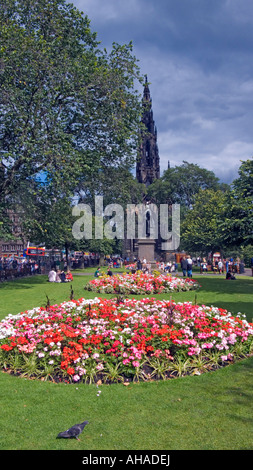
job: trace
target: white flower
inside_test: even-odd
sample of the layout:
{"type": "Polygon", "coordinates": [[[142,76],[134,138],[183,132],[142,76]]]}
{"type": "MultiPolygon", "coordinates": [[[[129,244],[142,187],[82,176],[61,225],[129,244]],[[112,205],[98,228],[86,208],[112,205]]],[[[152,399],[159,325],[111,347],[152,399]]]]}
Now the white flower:
{"type": "Polygon", "coordinates": [[[73,380],[76,382],[80,380],[80,376],[77,374],[76,373],[73,377],[73,380]]]}

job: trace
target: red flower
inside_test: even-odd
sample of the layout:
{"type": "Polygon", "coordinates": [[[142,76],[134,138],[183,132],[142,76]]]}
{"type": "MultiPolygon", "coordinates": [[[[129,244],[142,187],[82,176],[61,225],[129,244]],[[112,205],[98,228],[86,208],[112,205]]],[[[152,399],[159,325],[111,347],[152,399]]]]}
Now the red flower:
{"type": "Polygon", "coordinates": [[[23,337],[19,337],[17,340],[17,343],[20,345],[27,344],[28,342],[28,341],[25,337],[21,336],[23,337]]]}
{"type": "Polygon", "coordinates": [[[75,349],[77,351],[81,351],[79,352],[83,351],[83,347],[79,344],[75,342],[71,341],[70,340],[69,345],[75,349]]]}
{"type": "Polygon", "coordinates": [[[5,344],[1,346],[1,350],[2,349],[6,351],[9,351],[13,349],[12,347],[6,344],[5,344]]]}
{"type": "Polygon", "coordinates": [[[49,337],[47,337],[44,341],[44,343],[49,345],[52,341],[53,343],[53,339],[49,337]]]}
{"type": "Polygon", "coordinates": [[[67,360],[63,361],[61,363],[61,369],[66,369],[68,367],[69,363],[69,361],[67,360]]]}

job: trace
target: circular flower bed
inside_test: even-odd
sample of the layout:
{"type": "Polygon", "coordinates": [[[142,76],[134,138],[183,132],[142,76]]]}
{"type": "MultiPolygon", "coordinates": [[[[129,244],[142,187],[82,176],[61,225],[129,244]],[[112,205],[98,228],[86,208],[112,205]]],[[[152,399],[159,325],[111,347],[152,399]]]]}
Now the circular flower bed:
{"type": "Polygon", "coordinates": [[[125,273],[121,275],[107,276],[107,275],[96,278],[87,283],[85,287],[86,290],[102,293],[120,293],[126,295],[132,294],[139,295],[165,293],[183,291],[187,291],[196,289],[200,286],[197,281],[192,279],[187,279],[175,277],[168,275],[158,274],[158,275],[139,272],[132,274],[125,273]]]}
{"type": "Polygon", "coordinates": [[[253,346],[253,324],[248,323],[242,313],[235,317],[225,310],[213,307],[193,305],[192,303],[177,303],[152,299],[128,299],[121,303],[114,299],[97,299],[71,301],[52,306],[48,309],[38,308],[15,315],[8,315],[0,324],[0,365],[4,370],[27,377],[58,381],[91,383],[100,380],[106,383],[121,381],[160,379],[200,373],[217,368],[250,354],[253,346]]]}

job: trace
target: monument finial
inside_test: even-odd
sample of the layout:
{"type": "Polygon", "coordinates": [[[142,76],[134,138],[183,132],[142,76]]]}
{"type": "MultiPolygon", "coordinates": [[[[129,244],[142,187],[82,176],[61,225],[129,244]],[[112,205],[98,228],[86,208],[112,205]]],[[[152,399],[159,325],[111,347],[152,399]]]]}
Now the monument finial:
{"type": "Polygon", "coordinates": [[[147,74],[145,76],[145,82],[144,86],[143,99],[146,101],[151,102],[151,97],[148,83],[147,74]]]}

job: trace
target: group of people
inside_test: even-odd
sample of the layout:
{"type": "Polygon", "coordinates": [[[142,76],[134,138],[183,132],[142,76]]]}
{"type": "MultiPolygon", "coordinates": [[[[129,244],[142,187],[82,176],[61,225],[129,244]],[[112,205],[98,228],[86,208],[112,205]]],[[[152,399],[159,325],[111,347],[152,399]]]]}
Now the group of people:
{"type": "Polygon", "coordinates": [[[48,281],[50,282],[54,282],[58,283],[67,282],[73,281],[73,277],[72,274],[68,268],[66,274],[64,270],[57,269],[59,270],[55,270],[55,268],[52,268],[49,272],[48,277],[48,281]]]}
{"type": "MultiPolygon", "coordinates": [[[[220,274],[226,273],[226,279],[236,280],[234,273],[239,273],[244,272],[244,264],[240,263],[237,259],[236,263],[232,258],[223,260],[220,258],[210,264],[209,265],[204,257],[203,260],[199,260],[198,264],[201,273],[208,271],[208,266],[212,272],[216,272],[220,274]]],[[[183,276],[186,276],[186,272],[188,277],[192,277],[192,270],[193,262],[192,258],[188,255],[183,257],[181,261],[181,267],[183,272],[183,276]]]]}
{"type": "MultiPolygon", "coordinates": [[[[219,274],[222,274],[224,271],[224,264],[222,260],[220,259],[218,260],[216,264],[210,264],[210,267],[213,272],[219,272],[219,274]]],[[[206,258],[204,258],[200,265],[200,271],[201,273],[206,272],[208,272],[208,265],[205,259],[206,258]]]]}
{"type": "Polygon", "coordinates": [[[178,269],[178,264],[175,262],[169,261],[166,263],[163,262],[165,261],[161,261],[159,264],[159,269],[160,269],[165,272],[174,273],[172,272],[177,273],[178,269]]]}
{"type": "MultiPolygon", "coordinates": [[[[100,277],[102,274],[100,270],[100,266],[99,268],[98,266],[94,274],[95,277],[100,277]]],[[[113,272],[112,272],[110,267],[108,267],[106,275],[107,274],[109,276],[113,276],[113,272]]]]}
{"type": "Polygon", "coordinates": [[[142,272],[151,274],[151,264],[146,261],[148,260],[144,257],[141,261],[138,257],[136,264],[137,270],[140,271],[144,271],[142,272]]]}
{"type": "Polygon", "coordinates": [[[26,258],[6,257],[0,257],[0,280],[7,279],[14,277],[20,277],[30,275],[40,274],[43,273],[42,264],[40,261],[35,260],[26,258]]]}
{"type": "Polygon", "coordinates": [[[124,258],[119,257],[115,258],[111,257],[107,257],[106,259],[107,263],[110,268],[122,268],[123,264],[126,264],[123,259],[124,258]]]}
{"type": "Polygon", "coordinates": [[[6,258],[4,257],[0,257],[0,270],[13,269],[19,271],[23,271],[24,267],[28,266],[32,269],[30,270],[33,271],[37,270],[40,268],[40,264],[41,263],[36,260],[31,260],[27,258],[16,258],[10,257],[6,258]]]}

